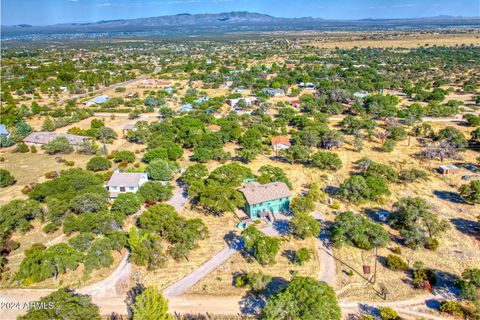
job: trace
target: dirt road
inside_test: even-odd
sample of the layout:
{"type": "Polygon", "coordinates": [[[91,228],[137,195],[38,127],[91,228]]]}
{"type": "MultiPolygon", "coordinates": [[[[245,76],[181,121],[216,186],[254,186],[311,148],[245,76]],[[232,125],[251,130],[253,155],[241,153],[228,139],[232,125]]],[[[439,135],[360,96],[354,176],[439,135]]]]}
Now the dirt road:
{"type": "Polygon", "coordinates": [[[336,271],[335,260],[331,248],[329,236],[327,231],[325,227],[323,227],[323,219],[321,213],[315,211],[312,215],[322,226],[321,232],[317,240],[319,249],[320,263],[320,272],[318,276],[317,280],[326,282],[330,286],[333,288],[336,288],[336,271]]]}

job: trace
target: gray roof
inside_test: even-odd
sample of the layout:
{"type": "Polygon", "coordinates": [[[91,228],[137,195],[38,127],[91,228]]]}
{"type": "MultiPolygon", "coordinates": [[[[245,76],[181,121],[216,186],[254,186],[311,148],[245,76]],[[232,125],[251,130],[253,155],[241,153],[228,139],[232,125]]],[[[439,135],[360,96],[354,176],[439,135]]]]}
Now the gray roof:
{"type": "Polygon", "coordinates": [[[444,170],[451,169],[459,169],[457,166],[453,165],[443,165],[439,167],[444,170]]]}
{"type": "Polygon", "coordinates": [[[273,182],[265,184],[260,184],[256,182],[251,182],[253,183],[248,183],[238,191],[243,193],[249,205],[251,205],[286,197],[290,197],[291,193],[288,187],[285,183],[281,182],[273,182]]]}
{"type": "Polygon", "coordinates": [[[144,173],[124,173],[117,172],[113,173],[108,183],[107,182],[107,186],[139,186],[141,178],[146,174],[144,173]]]}
{"type": "Polygon", "coordinates": [[[89,102],[96,103],[94,104],[99,104],[107,102],[110,98],[109,96],[105,95],[100,95],[102,96],[98,96],[88,101],[89,102]]]}
{"type": "Polygon", "coordinates": [[[89,137],[81,136],[77,135],[64,133],[46,132],[33,132],[22,140],[27,143],[46,144],[56,138],[61,137],[66,137],[71,145],[78,145],[86,139],[92,139],[89,137]]]}

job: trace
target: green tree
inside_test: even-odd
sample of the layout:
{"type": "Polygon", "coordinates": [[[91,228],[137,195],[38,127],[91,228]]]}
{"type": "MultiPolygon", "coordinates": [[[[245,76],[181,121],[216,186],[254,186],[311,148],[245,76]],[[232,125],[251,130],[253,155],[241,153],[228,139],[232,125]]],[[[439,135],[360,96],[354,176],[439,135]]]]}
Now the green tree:
{"type": "Polygon", "coordinates": [[[0,169],[0,188],[3,188],[12,185],[16,183],[16,179],[13,177],[9,171],[4,169],[0,169]]]}
{"type": "Polygon", "coordinates": [[[454,127],[448,126],[441,130],[440,130],[437,136],[437,140],[443,141],[447,141],[450,145],[454,146],[455,148],[459,150],[463,150],[468,146],[468,142],[466,138],[462,132],[458,129],[454,127]]]}
{"type": "Polygon", "coordinates": [[[315,204],[311,198],[307,197],[296,197],[294,198],[293,198],[290,205],[290,209],[296,214],[308,213],[312,212],[315,208],[315,204]]]}
{"type": "Polygon", "coordinates": [[[149,202],[154,202],[167,200],[172,197],[173,193],[172,194],[173,186],[170,184],[163,185],[162,182],[149,181],[143,185],[139,189],[138,193],[144,201],[149,202]]]}
{"type": "Polygon", "coordinates": [[[368,167],[365,171],[365,175],[374,177],[378,178],[380,177],[392,182],[396,182],[398,179],[398,174],[396,170],[390,166],[380,163],[375,162],[371,162],[368,167]]]}
{"type": "Polygon", "coordinates": [[[310,215],[305,213],[296,213],[294,217],[290,221],[290,228],[292,233],[303,239],[310,237],[317,237],[320,232],[320,225],[317,220],[310,215]]]}
{"type": "Polygon", "coordinates": [[[69,141],[66,137],[60,136],[50,141],[46,144],[44,145],[44,149],[47,154],[57,154],[59,153],[64,154],[69,153],[73,151],[73,147],[71,146],[69,141]]]}
{"type": "Polygon", "coordinates": [[[93,156],[88,162],[86,168],[91,171],[97,172],[98,171],[103,171],[109,169],[112,165],[111,161],[101,156],[93,156]]]}
{"type": "Polygon", "coordinates": [[[275,258],[278,253],[280,249],[280,239],[275,238],[266,236],[262,233],[253,225],[251,225],[242,232],[242,237],[244,241],[245,247],[247,250],[251,251],[255,259],[262,265],[272,264],[275,262],[275,258]]]}
{"type": "Polygon", "coordinates": [[[290,189],[291,187],[291,183],[285,173],[281,168],[270,165],[263,165],[263,166],[259,168],[258,173],[259,171],[260,175],[257,179],[257,183],[258,182],[262,184],[279,181],[285,183],[290,189]]]}
{"type": "Polygon", "coordinates": [[[174,319],[172,315],[168,313],[168,302],[163,296],[160,290],[153,286],[149,286],[151,287],[146,288],[142,293],[136,296],[134,304],[132,306],[133,316],[133,320],[172,320],[174,319]]]}
{"type": "Polygon", "coordinates": [[[273,295],[273,297],[267,301],[267,304],[261,314],[261,319],[272,320],[284,319],[301,320],[315,320],[320,319],[339,320],[341,317],[341,312],[336,299],[335,292],[324,282],[320,282],[312,278],[304,277],[295,277],[285,289],[273,295]]]}
{"type": "Polygon", "coordinates": [[[174,164],[170,163],[169,161],[163,160],[155,160],[150,162],[146,169],[146,173],[147,173],[150,179],[155,180],[167,181],[172,179],[173,175],[174,164]]]}
{"type": "Polygon", "coordinates": [[[101,319],[98,307],[91,302],[91,296],[79,294],[70,289],[62,288],[40,299],[37,303],[47,306],[46,308],[29,308],[26,314],[17,318],[20,320],[36,320],[53,319],[58,320],[62,319],[77,320],[85,320],[83,319],[97,320],[101,319]]]}
{"type": "Polygon", "coordinates": [[[235,286],[238,287],[243,288],[247,287],[251,288],[254,292],[259,292],[266,289],[267,285],[271,282],[272,278],[271,276],[263,274],[262,272],[250,272],[237,276],[235,279],[235,286]]]}
{"type": "Polygon", "coordinates": [[[140,202],[137,195],[133,193],[128,192],[119,194],[112,204],[111,208],[111,212],[118,213],[122,214],[126,216],[131,215],[137,212],[140,208],[140,202]]]}
{"type": "Polygon", "coordinates": [[[52,132],[56,130],[55,125],[50,117],[46,117],[42,125],[42,131],[52,132]]]}
{"type": "Polygon", "coordinates": [[[467,184],[462,185],[459,189],[460,196],[461,196],[463,200],[469,203],[474,204],[480,204],[480,180],[474,180],[467,184]]]}
{"type": "Polygon", "coordinates": [[[73,211],[77,213],[95,212],[106,211],[107,209],[107,200],[105,196],[101,194],[93,193],[83,193],[74,197],[70,203],[70,206],[73,211]]]}
{"type": "Polygon", "coordinates": [[[400,231],[401,236],[403,237],[406,245],[410,247],[415,248],[426,246],[429,241],[449,228],[448,224],[445,220],[441,220],[433,213],[431,211],[425,200],[418,197],[407,197],[401,199],[393,205],[393,211],[390,217],[390,225],[394,228],[400,231]]]}
{"type": "Polygon", "coordinates": [[[388,268],[395,271],[407,271],[409,267],[407,262],[405,262],[402,258],[398,256],[393,254],[389,254],[386,259],[386,264],[387,268],[388,268]]]}
{"type": "Polygon", "coordinates": [[[336,171],[337,170],[341,168],[342,164],[342,162],[339,157],[338,154],[330,152],[325,152],[319,151],[312,155],[311,159],[312,165],[321,169],[327,169],[336,171]]]}
{"type": "Polygon", "coordinates": [[[352,245],[362,249],[372,249],[376,243],[380,246],[384,246],[389,242],[389,238],[388,234],[381,225],[375,223],[362,215],[355,215],[352,211],[348,211],[339,214],[335,219],[335,220],[331,227],[331,231],[332,239],[335,245],[340,246],[344,244],[352,245]]]}
{"type": "Polygon", "coordinates": [[[135,160],[135,155],[132,151],[128,151],[124,150],[126,151],[119,151],[114,153],[114,158],[115,162],[124,162],[133,163],[135,160]]]}
{"type": "Polygon", "coordinates": [[[190,185],[194,182],[202,181],[208,174],[208,170],[206,166],[202,164],[194,164],[186,169],[184,173],[182,174],[181,179],[182,183],[190,185]]]}

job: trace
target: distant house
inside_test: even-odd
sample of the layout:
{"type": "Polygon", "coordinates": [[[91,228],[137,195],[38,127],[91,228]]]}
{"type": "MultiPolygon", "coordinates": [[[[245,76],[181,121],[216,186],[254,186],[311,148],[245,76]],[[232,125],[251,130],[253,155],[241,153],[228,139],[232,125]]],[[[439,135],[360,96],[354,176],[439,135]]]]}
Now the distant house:
{"type": "Polygon", "coordinates": [[[273,150],[276,152],[277,152],[280,150],[287,149],[291,147],[290,138],[287,136],[276,136],[274,137],[273,137],[271,142],[273,150]]]}
{"type": "Polygon", "coordinates": [[[363,98],[369,95],[370,94],[366,91],[358,91],[360,92],[354,92],[353,95],[355,98],[363,98]]]}
{"type": "Polygon", "coordinates": [[[300,103],[300,101],[298,100],[295,100],[291,101],[291,106],[294,107],[299,107],[300,103]]]}
{"type": "Polygon", "coordinates": [[[214,124],[210,124],[212,125],[207,126],[208,129],[213,132],[217,132],[221,130],[221,126],[214,124]]]}
{"type": "Polygon", "coordinates": [[[266,88],[262,90],[262,93],[266,94],[271,97],[285,96],[285,93],[283,89],[271,88],[266,88]]]}
{"type": "Polygon", "coordinates": [[[122,131],[125,136],[129,131],[133,131],[137,130],[136,125],[135,127],[135,123],[128,123],[124,125],[122,131]]]}
{"type": "Polygon", "coordinates": [[[309,82],[300,82],[299,85],[300,88],[315,88],[315,85],[313,83],[309,82]]]}
{"type": "Polygon", "coordinates": [[[140,187],[148,181],[148,177],[146,173],[128,173],[114,172],[106,185],[106,187],[110,194],[110,199],[115,199],[119,194],[128,192],[135,193],[139,190],[140,187]]]}
{"type": "Polygon", "coordinates": [[[181,112],[188,112],[193,110],[194,108],[192,104],[188,103],[186,104],[182,104],[179,109],[178,111],[181,112]]]}
{"type": "Polygon", "coordinates": [[[106,102],[110,99],[110,97],[106,95],[102,95],[94,98],[83,103],[85,106],[98,105],[99,105],[106,102]]]}
{"type": "Polygon", "coordinates": [[[195,100],[194,101],[195,104],[201,104],[203,102],[211,100],[211,98],[207,97],[201,97],[195,100]]]}
{"type": "Polygon", "coordinates": [[[75,146],[79,145],[86,140],[90,140],[91,137],[82,136],[71,134],[64,133],[46,132],[33,132],[23,139],[23,142],[29,145],[44,145],[55,139],[59,137],[65,137],[69,141],[70,145],[75,146]]]}
{"type": "Polygon", "coordinates": [[[0,137],[4,137],[8,138],[10,135],[10,133],[6,126],[4,124],[0,124],[0,137]]]}
{"type": "Polygon", "coordinates": [[[245,97],[243,98],[227,99],[226,103],[232,107],[237,107],[237,105],[241,102],[239,101],[244,101],[246,106],[251,106],[259,103],[257,97],[245,97]]]}
{"type": "Polygon", "coordinates": [[[438,170],[440,174],[447,175],[454,174],[458,173],[459,169],[457,166],[453,165],[441,165],[438,170]]]}
{"type": "Polygon", "coordinates": [[[247,184],[239,190],[244,196],[247,202],[245,210],[250,218],[255,218],[266,217],[276,213],[289,210],[291,193],[287,185],[282,182],[273,182],[265,184],[261,184],[256,182],[247,183],[247,184]]]}

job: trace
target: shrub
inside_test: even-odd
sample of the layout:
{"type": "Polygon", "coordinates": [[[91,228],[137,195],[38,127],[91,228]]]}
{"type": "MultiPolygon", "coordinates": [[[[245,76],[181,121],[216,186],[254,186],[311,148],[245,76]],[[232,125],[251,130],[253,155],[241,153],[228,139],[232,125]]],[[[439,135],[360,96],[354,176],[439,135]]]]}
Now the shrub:
{"type": "Polygon", "coordinates": [[[27,153],[29,150],[28,146],[24,143],[20,143],[18,144],[17,144],[16,148],[16,152],[23,153],[27,153]]]}
{"type": "Polygon", "coordinates": [[[342,162],[337,153],[319,151],[314,154],[313,155],[311,159],[312,165],[321,169],[337,170],[341,168],[342,166],[342,162]]]}
{"type": "Polygon", "coordinates": [[[30,152],[33,153],[37,153],[37,149],[35,145],[32,145],[30,148],[30,152]]]}
{"type": "Polygon", "coordinates": [[[436,239],[432,237],[426,237],[425,240],[425,245],[424,243],[425,248],[426,248],[433,251],[437,250],[439,245],[439,241],[436,239]]]}
{"type": "Polygon", "coordinates": [[[48,234],[53,232],[57,230],[58,228],[58,224],[56,223],[50,223],[46,225],[45,225],[42,230],[43,232],[48,234]]]}
{"type": "Polygon", "coordinates": [[[69,141],[66,137],[60,136],[52,140],[45,145],[44,144],[44,149],[47,154],[59,154],[57,153],[64,154],[69,153],[73,151],[73,147],[71,146],[69,141]]]}
{"type": "Polygon", "coordinates": [[[88,162],[86,168],[91,171],[97,172],[98,171],[103,171],[109,169],[112,165],[111,161],[101,156],[93,156],[88,162]]]}
{"type": "Polygon", "coordinates": [[[404,271],[408,270],[409,267],[407,263],[400,257],[396,255],[391,254],[387,256],[386,260],[386,264],[387,268],[388,268],[395,271],[404,271]]]}
{"type": "Polygon", "coordinates": [[[45,173],[45,178],[50,179],[52,179],[58,177],[58,175],[59,175],[57,171],[48,171],[50,172],[45,173]]]}
{"type": "Polygon", "coordinates": [[[12,185],[16,183],[16,179],[10,174],[10,172],[4,169],[0,169],[0,188],[3,188],[12,185]]]}
{"type": "Polygon", "coordinates": [[[129,151],[117,151],[119,152],[115,152],[113,156],[114,156],[115,162],[124,162],[133,163],[135,160],[135,155],[133,152],[129,151]]]}
{"type": "Polygon", "coordinates": [[[254,291],[261,291],[265,289],[270,282],[272,278],[271,276],[263,274],[262,272],[250,272],[239,276],[235,278],[235,286],[241,288],[249,287],[254,291]]]}
{"type": "Polygon", "coordinates": [[[295,257],[295,263],[299,265],[302,265],[306,262],[310,261],[312,257],[312,253],[311,249],[307,248],[301,248],[296,252],[295,257]]]}
{"type": "Polygon", "coordinates": [[[385,320],[400,320],[400,318],[397,312],[393,309],[389,307],[383,307],[379,308],[381,318],[385,320]]]}
{"type": "Polygon", "coordinates": [[[462,306],[456,301],[442,301],[440,304],[439,311],[447,313],[456,317],[462,317],[464,316],[464,312],[462,306]]]}
{"type": "Polygon", "coordinates": [[[387,139],[384,143],[380,149],[381,151],[386,152],[392,152],[394,149],[396,145],[395,141],[391,139],[387,139]]]}
{"type": "Polygon", "coordinates": [[[398,255],[402,254],[401,253],[401,249],[400,247],[396,247],[392,249],[392,252],[398,255]]]}

